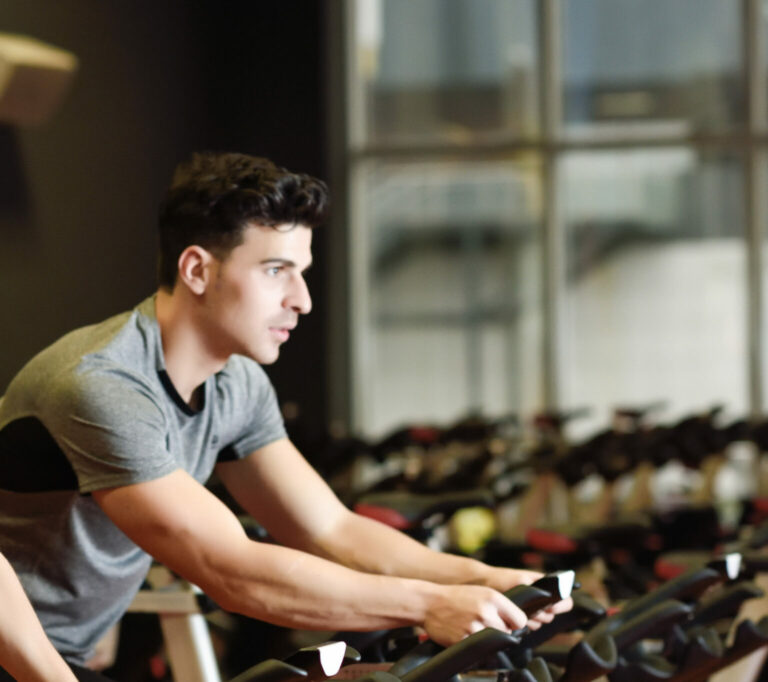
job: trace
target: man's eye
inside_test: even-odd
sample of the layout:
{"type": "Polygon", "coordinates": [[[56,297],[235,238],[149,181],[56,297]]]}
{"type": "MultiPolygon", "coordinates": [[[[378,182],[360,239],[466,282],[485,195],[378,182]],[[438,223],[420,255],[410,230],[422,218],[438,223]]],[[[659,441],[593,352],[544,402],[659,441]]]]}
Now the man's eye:
{"type": "Polygon", "coordinates": [[[267,274],[271,276],[275,276],[283,269],[279,266],[274,266],[276,267],[271,267],[266,270],[267,274]]]}

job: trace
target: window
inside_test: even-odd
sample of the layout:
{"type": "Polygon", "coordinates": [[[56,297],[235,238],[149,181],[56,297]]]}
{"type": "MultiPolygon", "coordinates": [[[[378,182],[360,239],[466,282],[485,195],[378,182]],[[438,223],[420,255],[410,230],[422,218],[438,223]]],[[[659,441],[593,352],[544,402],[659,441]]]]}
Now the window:
{"type": "Polygon", "coordinates": [[[566,235],[564,350],[561,378],[563,403],[574,407],[586,404],[595,409],[593,417],[578,426],[598,428],[615,405],[647,405],[662,400],[667,406],[665,417],[679,417],[720,404],[741,416],[747,408],[745,349],[746,311],[746,257],[743,206],[743,160],[737,155],[705,155],[685,146],[660,149],[571,152],[562,157],[562,187],[564,227],[566,235]]]}
{"type": "Polygon", "coordinates": [[[474,410],[495,417],[513,412],[526,415],[541,407],[592,406],[593,424],[604,425],[613,406],[664,400],[668,417],[721,404],[737,415],[762,409],[765,324],[760,310],[765,210],[757,210],[768,168],[765,151],[767,0],[732,3],[712,0],[346,0],[348,124],[344,154],[351,209],[347,222],[352,306],[350,367],[355,396],[349,418],[354,429],[375,436],[410,420],[448,422],[474,410]]]}
{"type": "Polygon", "coordinates": [[[364,144],[383,145],[413,141],[465,142],[470,139],[502,133],[528,135],[537,132],[539,121],[535,0],[387,0],[358,0],[354,4],[355,30],[354,60],[355,74],[353,88],[361,106],[359,114],[360,137],[364,144]]]}
{"type": "Polygon", "coordinates": [[[361,167],[362,225],[370,239],[367,287],[370,292],[369,316],[361,326],[369,336],[364,421],[369,429],[377,433],[409,421],[440,422],[470,413],[501,414],[514,407],[532,408],[539,402],[538,385],[540,369],[540,262],[539,243],[540,173],[536,160],[451,162],[374,162],[361,167]]]}

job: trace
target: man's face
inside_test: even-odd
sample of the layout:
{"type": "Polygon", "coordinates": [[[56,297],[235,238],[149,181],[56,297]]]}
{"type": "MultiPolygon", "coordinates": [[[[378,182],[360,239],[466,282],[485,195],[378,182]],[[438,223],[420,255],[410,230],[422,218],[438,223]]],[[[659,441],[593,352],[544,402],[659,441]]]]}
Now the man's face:
{"type": "Polygon", "coordinates": [[[270,364],[277,360],[281,344],[288,340],[291,330],[296,326],[300,314],[305,314],[311,311],[311,298],[303,275],[312,262],[311,247],[312,230],[304,226],[281,225],[275,228],[252,225],[245,229],[243,243],[233,249],[223,261],[214,260],[211,282],[205,293],[206,321],[209,328],[209,344],[215,353],[227,358],[232,353],[245,355],[262,364],[270,364]]]}

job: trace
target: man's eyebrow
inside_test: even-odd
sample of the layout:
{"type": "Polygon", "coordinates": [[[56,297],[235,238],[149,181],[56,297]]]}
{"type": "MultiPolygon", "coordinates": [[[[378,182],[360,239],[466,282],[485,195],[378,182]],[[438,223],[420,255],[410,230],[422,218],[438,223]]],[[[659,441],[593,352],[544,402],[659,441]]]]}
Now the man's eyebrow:
{"type": "MultiPolygon", "coordinates": [[[[279,258],[268,258],[260,261],[260,265],[280,265],[291,268],[295,268],[298,267],[297,263],[289,259],[279,258]]],[[[311,262],[301,271],[304,272],[308,271],[313,263],[311,262]]]]}

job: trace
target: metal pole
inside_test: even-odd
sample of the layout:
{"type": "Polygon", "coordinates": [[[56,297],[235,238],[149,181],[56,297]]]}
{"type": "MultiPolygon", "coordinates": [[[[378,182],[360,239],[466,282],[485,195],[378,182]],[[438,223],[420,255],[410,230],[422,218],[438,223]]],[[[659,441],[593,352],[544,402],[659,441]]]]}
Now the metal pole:
{"type": "MultiPolygon", "coordinates": [[[[764,380],[763,341],[764,320],[763,305],[763,250],[765,246],[766,204],[766,192],[768,188],[768,160],[764,145],[753,143],[747,149],[745,188],[746,194],[746,207],[747,285],[748,299],[747,328],[749,407],[754,416],[759,416],[764,410],[763,384],[764,380]]],[[[759,0],[744,0],[745,69],[747,78],[748,132],[753,137],[763,133],[766,127],[767,90],[765,80],[765,54],[764,21],[762,17],[763,2],[759,0]]]]}
{"type": "MultiPolygon", "coordinates": [[[[560,374],[560,358],[563,276],[562,220],[559,211],[559,195],[556,152],[550,147],[543,151],[542,182],[543,260],[542,264],[543,288],[543,369],[542,396],[544,405],[550,408],[556,408],[559,402],[560,374]]],[[[542,107],[542,135],[545,140],[559,140],[562,117],[562,84],[560,75],[561,41],[561,25],[560,0],[542,0],[540,18],[540,38],[542,85],[541,97],[542,107]]]]}

